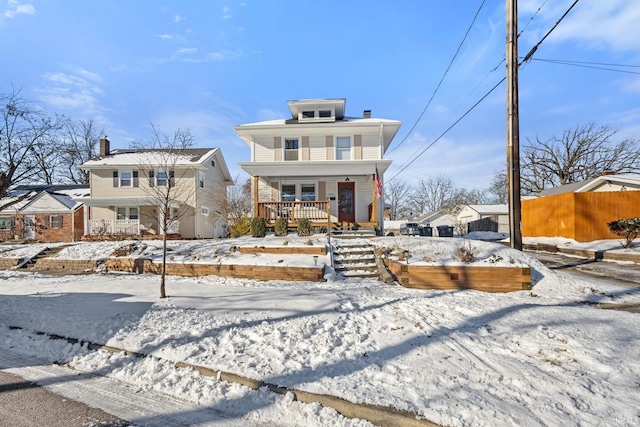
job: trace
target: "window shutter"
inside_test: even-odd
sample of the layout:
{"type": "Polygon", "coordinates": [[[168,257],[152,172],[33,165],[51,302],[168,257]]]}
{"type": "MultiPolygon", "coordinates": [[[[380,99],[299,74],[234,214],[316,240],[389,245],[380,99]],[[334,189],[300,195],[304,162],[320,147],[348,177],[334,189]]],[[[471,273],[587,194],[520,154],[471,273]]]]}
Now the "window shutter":
{"type": "Polygon", "coordinates": [[[169,187],[173,187],[175,186],[174,171],[169,171],[169,187]]]}
{"type": "Polygon", "coordinates": [[[117,187],[119,186],[118,177],[118,171],[113,171],[113,187],[117,187]]]}
{"type": "Polygon", "coordinates": [[[139,186],[138,171],[134,171],[132,172],[133,182],[133,187],[137,187],[139,186]]]}
{"type": "Polygon", "coordinates": [[[155,184],[154,179],[154,171],[149,171],[148,175],[149,187],[154,187],[155,184]]]}

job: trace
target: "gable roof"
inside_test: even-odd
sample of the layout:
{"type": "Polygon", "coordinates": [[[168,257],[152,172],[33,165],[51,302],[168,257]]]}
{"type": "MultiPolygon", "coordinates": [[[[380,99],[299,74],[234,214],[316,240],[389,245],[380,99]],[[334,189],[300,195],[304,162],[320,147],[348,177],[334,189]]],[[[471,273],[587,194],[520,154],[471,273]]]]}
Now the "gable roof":
{"type": "Polygon", "coordinates": [[[469,204],[468,207],[477,212],[484,215],[496,215],[508,214],[508,205],[506,204],[483,205],[479,204],[469,204]]]}
{"type": "Polygon", "coordinates": [[[44,197],[49,197],[66,209],[73,210],[77,209],[82,203],[75,201],[74,197],[88,196],[90,193],[89,185],[80,184],[78,185],[36,185],[32,186],[22,185],[11,191],[9,196],[4,198],[0,201],[0,205],[22,198],[22,199],[3,210],[7,212],[17,213],[26,209],[44,197]]]}
{"type": "Polygon", "coordinates": [[[588,180],[564,185],[542,191],[538,195],[542,197],[573,192],[588,192],[608,183],[626,184],[640,187],[640,174],[615,174],[611,175],[602,175],[588,180]]]}
{"type": "Polygon", "coordinates": [[[187,167],[193,167],[205,161],[209,156],[214,154],[220,148],[195,148],[191,149],[182,149],[178,151],[166,149],[119,149],[113,150],[107,155],[90,160],[79,166],[83,169],[118,166],[132,166],[152,164],[158,163],[158,158],[162,156],[162,161],[173,165],[187,167]]]}

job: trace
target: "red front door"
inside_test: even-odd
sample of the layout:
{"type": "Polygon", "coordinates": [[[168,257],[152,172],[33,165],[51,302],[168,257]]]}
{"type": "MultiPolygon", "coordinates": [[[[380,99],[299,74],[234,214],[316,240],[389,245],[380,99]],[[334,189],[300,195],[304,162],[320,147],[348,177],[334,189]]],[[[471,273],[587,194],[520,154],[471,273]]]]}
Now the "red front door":
{"type": "Polygon", "coordinates": [[[343,222],[355,222],[355,212],[354,208],[355,203],[354,182],[338,182],[338,221],[343,222]]]}

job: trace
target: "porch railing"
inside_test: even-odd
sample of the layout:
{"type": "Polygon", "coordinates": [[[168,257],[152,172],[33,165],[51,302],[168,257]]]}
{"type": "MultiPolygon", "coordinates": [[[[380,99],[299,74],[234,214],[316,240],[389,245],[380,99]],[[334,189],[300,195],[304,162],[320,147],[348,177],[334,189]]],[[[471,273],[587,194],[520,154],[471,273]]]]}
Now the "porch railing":
{"type": "Polygon", "coordinates": [[[257,216],[262,217],[269,223],[273,223],[279,217],[283,217],[289,222],[296,222],[301,219],[305,218],[312,222],[327,222],[330,217],[330,205],[329,201],[289,201],[287,202],[259,202],[257,207],[258,209],[257,216]]]}
{"type": "Polygon", "coordinates": [[[88,220],[88,227],[87,234],[92,235],[111,235],[116,234],[135,235],[140,234],[140,224],[139,220],[105,220],[102,219],[98,220],[88,220]]]}

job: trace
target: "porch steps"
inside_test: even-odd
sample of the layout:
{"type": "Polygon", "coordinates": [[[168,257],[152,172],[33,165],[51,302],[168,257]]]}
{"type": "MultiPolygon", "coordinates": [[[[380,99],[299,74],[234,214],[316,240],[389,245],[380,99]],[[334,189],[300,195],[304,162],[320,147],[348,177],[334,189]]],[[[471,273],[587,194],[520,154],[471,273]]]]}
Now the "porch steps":
{"type": "Polygon", "coordinates": [[[375,259],[375,254],[373,246],[368,243],[357,242],[359,243],[338,243],[333,246],[333,269],[347,278],[379,278],[379,274],[375,259]]]}
{"type": "Polygon", "coordinates": [[[337,238],[349,239],[360,238],[365,238],[376,237],[376,231],[375,227],[371,226],[334,226],[331,230],[331,236],[337,238]]]}
{"type": "Polygon", "coordinates": [[[71,246],[72,244],[63,245],[52,247],[48,247],[29,259],[27,259],[20,264],[18,268],[28,269],[32,269],[35,267],[38,260],[41,259],[50,257],[58,253],[67,246],[71,246]]]}

